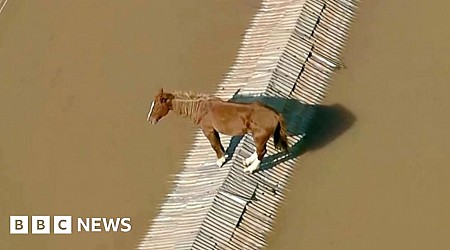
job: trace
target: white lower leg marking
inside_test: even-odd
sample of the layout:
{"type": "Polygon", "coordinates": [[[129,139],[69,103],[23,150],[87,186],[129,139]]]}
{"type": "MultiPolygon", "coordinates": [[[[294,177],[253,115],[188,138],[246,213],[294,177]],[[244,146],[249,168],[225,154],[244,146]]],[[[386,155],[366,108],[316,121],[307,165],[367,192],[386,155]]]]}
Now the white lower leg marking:
{"type": "Polygon", "coordinates": [[[216,164],[220,167],[224,164],[226,160],[225,157],[225,156],[220,157],[222,158],[217,159],[216,164]]]}
{"type": "Polygon", "coordinates": [[[252,163],[257,159],[257,154],[255,151],[250,157],[244,160],[244,164],[245,166],[249,166],[252,163]]]}
{"type": "Polygon", "coordinates": [[[245,170],[247,170],[251,173],[252,173],[258,169],[259,169],[260,165],[260,163],[261,161],[257,159],[255,159],[253,163],[245,170]]]}

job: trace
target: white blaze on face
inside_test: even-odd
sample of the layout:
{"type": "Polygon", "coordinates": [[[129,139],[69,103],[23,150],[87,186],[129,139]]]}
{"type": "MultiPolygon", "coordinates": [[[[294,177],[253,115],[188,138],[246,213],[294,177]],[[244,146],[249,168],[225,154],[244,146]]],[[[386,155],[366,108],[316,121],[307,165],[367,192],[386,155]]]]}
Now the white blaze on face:
{"type": "Polygon", "coordinates": [[[152,101],[150,108],[150,110],[148,114],[147,121],[151,120],[150,119],[150,117],[152,113],[154,106],[154,101],[152,101]]]}

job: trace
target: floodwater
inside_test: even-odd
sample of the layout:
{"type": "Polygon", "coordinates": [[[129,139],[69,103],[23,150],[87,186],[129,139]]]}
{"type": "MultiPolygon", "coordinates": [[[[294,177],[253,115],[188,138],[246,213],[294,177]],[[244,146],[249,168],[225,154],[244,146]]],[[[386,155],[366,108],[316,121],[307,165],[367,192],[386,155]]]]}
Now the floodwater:
{"type": "Polygon", "coordinates": [[[43,249],[56,250],[69,249],[116,250],[131,249],[138,243],[170,187],[170,175],[180,171],[179,161],[190,146],[193,127],[188,120],[169,116],[154,127],[145,122],[150,100],[159,88],[196,90],[206,92],[212,91],[232,64],[240,44],[241,37],[259,6],[259,1],[182,0],[88,1],[20,1],[10,0],[0,16],[0,249],[43,249]],[[128,233],[97,233],[75,232],[71,235],[9,235],[9,215],[69,215],[76,217],[131,217],[132,230],[128,233]]]}
{"type": "MultiPolygon", "coordinates": [[[[170,189],[168,181],[180,168],[178,161],[190,146],[193,128],[187,120],[170,116],[153,128],[145,122],[149,99],[158,88],[212,91],[233,62],[242,34],[258,7],[258,1],[222,1],[216,0],[174,1],[9,1],[0,19],[0,249],[132,249],[157,211],[157,207],[170,189]],[[75,217],[131,217],[132,229],[130,233],[75,233],[71,235],[8,235],[9,215],[71,215],[75,217]]],[[[302,156],[293,176],[288,196],[279,213],[274,232],[269,235],[269,249],[447,249],[450,244],[450,144],[450,84],[450,31],[445,27],[449,5],[446,1],[363,1],[343,58],[346,68],[339,71],[324,104],[335,105],[321,113],[314,132],[315,146],[302,156]]]]}
{"type": "Polygon", "coordinates": [[[321,130],[329,139],[326,145],[304,154],[293,176],[286,202],[282,206],[274,231],[269,238],[269,249],[322,249],[326,250],[373,249],[413,250],[426,249],[440,250],[450,248],[450,34],[450,29],[446,28],[450,5],[448,1],[391,0],[387,1],[361,1],[359,12],[342,58],[347,68],[338,71],[325,104],[338,104],[341,108],[322,116],[321,130]],[[334,136],[327,130],[336,130],[334,136]]]}

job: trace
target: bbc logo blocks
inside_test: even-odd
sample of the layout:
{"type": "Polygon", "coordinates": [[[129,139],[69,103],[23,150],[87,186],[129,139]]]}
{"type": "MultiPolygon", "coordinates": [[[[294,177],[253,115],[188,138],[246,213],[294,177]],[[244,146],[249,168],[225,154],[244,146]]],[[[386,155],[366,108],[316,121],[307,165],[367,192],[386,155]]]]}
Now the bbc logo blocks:
{"type": "MultiPolygon", "coordinates": [[[[31,234],[51,234],[51,220],[50,216],[31,216],[31,222],[28,216],[10,216],[10,234],[26,234],[30,233],[31,228],[31,234]]],[[[72,234],[72,216],[53,216],[53,234],[72,234]]]]}
{"type": "Polygon", "coordinates": [[[28,234],[28,216],[10,216],[10,234],[28,234]]]}
{"type": "Polygon", "coordinates": [[[125,233],[130,232],[132,228],[131,224],[131,220],[129,217],[119,218],[112,218],[98,217],[88,218],[90,217],[72,219],[72,216],[10,216],[10,234],[61,234],[72,234],[73,226],[75,226],[75,232],[121,232],[125,233]]]}
{"type": "Polygon", "coordinates": [[[55,234],[71,234],[72,232],[72,217],[70,216],[54,216],[53,222],[54,226],[53,225],[54,233],[55,234]]]}

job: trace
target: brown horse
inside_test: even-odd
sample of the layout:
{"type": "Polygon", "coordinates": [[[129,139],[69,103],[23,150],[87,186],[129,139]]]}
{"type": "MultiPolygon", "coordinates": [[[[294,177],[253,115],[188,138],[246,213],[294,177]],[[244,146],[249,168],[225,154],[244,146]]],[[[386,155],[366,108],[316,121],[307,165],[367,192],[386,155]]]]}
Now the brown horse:
{"type": "Polygon", "coordinates": [[[220,168],[225,162],[225,151],[220,141],[219,132],[226,135],[235,136],[251,133],[253,137],[256,147],[256,151],[248,158],[244,160],[245,170],[251,173],[259,168],[261,160],[266,152],[266,144],[270,137],[274,136],[274,144],[277,149],[287,151],[288,147],[285,122],[281,114],[259,102],[249,103],[240,103],[226,102],[216,97],[201,94],[185,93],[187,92],[164,93],[162,88],[161,88],[150,105],[150,110],[146,119],[154,125],[163,117],[172,111],[184,117],[188,117],[192,119],[194,123],[200,126],[204,134],[208,139],[217,156],[217,164],[220,168]]]}

